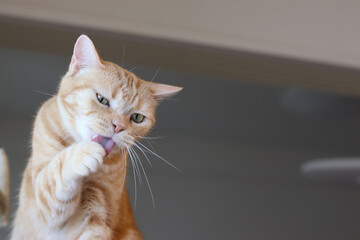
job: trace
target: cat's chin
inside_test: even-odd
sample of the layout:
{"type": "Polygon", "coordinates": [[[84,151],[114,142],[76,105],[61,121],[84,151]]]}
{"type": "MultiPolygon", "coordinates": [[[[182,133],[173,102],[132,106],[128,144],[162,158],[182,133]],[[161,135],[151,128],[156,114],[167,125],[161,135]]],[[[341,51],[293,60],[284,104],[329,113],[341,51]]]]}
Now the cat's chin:
{"type": "Polygon", "coordinates": [[[105,150],[106,151],[106,155],[109,155],[113,148],[115,144],[115,143],[112,138],[106,137],[99,134],[94,134],[91,139],[91,141],[99,143],[105,150]]]}

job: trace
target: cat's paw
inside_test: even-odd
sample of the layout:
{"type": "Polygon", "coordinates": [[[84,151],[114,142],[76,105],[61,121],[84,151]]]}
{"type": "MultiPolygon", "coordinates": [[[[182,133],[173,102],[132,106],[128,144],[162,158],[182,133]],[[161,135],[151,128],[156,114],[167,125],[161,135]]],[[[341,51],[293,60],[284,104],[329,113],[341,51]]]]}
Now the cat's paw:
{"type": "Polygon", "coordinates": [[[96,172],[100,165],[102,164],[106,154],[105,150],[100,144],[93,142],[81,142],[83,143],[78,143],[74,146],[76,151],[72,151],[74,156],[71,156],[71,170],[79,177],[84,177],[89,175],[92,173],[96,172]]]}

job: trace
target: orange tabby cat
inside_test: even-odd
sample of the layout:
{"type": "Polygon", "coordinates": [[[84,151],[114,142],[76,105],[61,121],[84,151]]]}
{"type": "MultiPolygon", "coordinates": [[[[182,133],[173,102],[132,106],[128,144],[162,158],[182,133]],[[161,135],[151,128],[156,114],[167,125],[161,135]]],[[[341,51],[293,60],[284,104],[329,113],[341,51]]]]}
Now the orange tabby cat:
{"type": "Polygon", "coordinates": [[[128,149],[151,129],[155,122],[154,115],[158,100],[179,92],[182,88],[168,85],[152,83],[142,80],[130,72],[113,63],[104,61],[99,57],[93,44],[87,36],[82,35],[77,40],[69,69],[60,84],[59,93],[43,104],[38,113],[35,121],[32,142],[32,153],[23,176],[19,204],[12,233],[12,240],[78,240],[100,239],[104,240],[143,239],[135,224],[125,185],[128,149]]]}

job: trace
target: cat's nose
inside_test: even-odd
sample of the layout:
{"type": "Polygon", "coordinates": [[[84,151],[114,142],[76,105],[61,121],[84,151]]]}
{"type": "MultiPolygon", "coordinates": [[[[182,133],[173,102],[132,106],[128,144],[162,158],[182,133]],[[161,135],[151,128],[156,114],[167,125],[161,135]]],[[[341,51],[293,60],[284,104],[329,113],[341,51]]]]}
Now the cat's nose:
{"type": "Polygon", "coordinates": [[[113,121],[114,131],[114,133],[118,133],[124,130],[125,128],[123,124],[121,122],[117,121],[113,121]]]}

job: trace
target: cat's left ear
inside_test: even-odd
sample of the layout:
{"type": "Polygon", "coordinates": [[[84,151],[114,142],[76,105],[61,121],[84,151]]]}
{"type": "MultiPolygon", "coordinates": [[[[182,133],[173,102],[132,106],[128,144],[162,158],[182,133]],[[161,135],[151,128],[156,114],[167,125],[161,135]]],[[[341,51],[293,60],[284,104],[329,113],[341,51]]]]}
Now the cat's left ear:
{"type": "Polygon", "coordinates": [[[150,85],[150,89],[155,99],[160,100],[165,98],[170,97],[176,94],[182,90],[184,88],[170,85],[155,83],[151,82],[150,85]]]}
{"type": "Polygon", "coordinates": [[[103,66],[100,58],[91,39],[85,35],[81,35],[77,40],[74,47],[73,54],[71,61],[71,63],[69,69],[70,72],[75,73],[79,71],[80,70],[88,68],[100,68],[103,66]]]}

